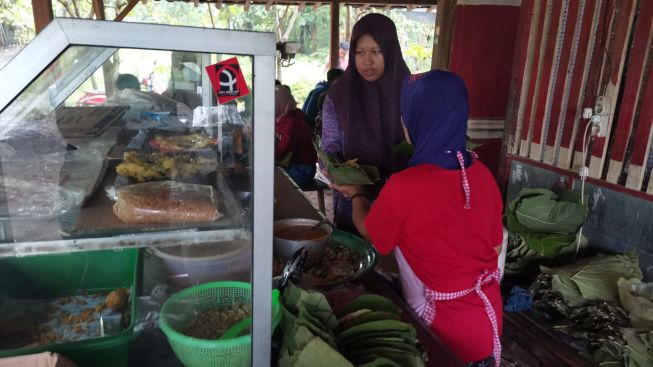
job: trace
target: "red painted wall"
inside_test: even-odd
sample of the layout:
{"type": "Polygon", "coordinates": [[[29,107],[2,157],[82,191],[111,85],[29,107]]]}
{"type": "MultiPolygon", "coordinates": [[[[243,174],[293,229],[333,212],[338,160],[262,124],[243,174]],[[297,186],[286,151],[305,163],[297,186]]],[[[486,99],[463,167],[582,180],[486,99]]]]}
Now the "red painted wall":
{"type": "Polygon", "coordinates": [[[450,70],[462,76],[468,88],[470,104],[470,118],[481,119],[504,119],[506,115],[511,73],[516,41],[516,33],[520,10],[519,6],[481,5],[457,5],[455,11],[455,19],[450,61],[450,70]]]}

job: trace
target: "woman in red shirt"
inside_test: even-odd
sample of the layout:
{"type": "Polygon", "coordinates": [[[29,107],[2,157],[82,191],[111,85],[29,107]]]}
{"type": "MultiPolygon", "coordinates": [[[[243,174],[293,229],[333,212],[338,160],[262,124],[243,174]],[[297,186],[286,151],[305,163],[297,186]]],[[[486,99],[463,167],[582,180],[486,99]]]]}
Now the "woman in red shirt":
{"type": "Polygon", "coordinates": [[[494,178],[488,169],[465,149],[468,112],[467,91],[461,78],[452,73],[440,70],[407,77],[403,85],[401,100],[401,112],[406,138],[416,148],[408,168],[391,176],[372,206],[360,187],[351,185],[332,185],[351,201],[353,205],[353,222],[361,235],[372,242],[380,253],[387,254],[394,250],[400,270],[404,297],[411,306],[431,327],[445,344],[449,346],[460,360],[472,366],[487,365],[493,358],[499,366],[501,345],[499,340],[502,324],[502,306],[497,265],[498,252],[502,239],[502,200],[494,178]]]}

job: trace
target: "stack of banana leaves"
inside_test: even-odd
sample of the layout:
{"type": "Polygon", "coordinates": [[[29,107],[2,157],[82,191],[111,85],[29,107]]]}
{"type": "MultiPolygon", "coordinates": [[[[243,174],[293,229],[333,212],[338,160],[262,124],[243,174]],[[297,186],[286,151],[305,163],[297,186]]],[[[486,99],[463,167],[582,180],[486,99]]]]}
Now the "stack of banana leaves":
{"type": "Polygon", "coordinates": [[[425,365],[424,353],[417,348],[416,331],[412,325],[399,321],[399,310],[389,299],[375,295],[364,295],[357,298],[337,313],[333,313],[324,295],[318,292],[308,292],[290,283],[282,296],[282,304],[284,308],[284,320],[282,324],[282,344],[279,361],[279,367],[341,367],[363,366],[368,367],[420,367],[425,365]]]}
{"type": "Polygon", "coordinates": [[[314,141],[313,144],[320,160],[325,166],[326,169],[334,183],[341,185],[347,184],[360,185],[372,185],[380,179],[380,174],[378,169],[376,166],[361,164],[357,164],[357,158],[345,161],[342,161],[335,157],[329,155],[320,149],[319,145],[319,141],[314,141]]]}
{"type": "Polygon", "coordinates": [[[548,189],[536,188],[526,188],[521,190],[517,198],[510,202],[504,214],[504,223],[510,234],[508,244],[505,272],[509,275],[521,274],[530,263],[537,264],[546,263],[552,258],[569,253],[574,253],[580,248],[586,247],[588,241],[583,237],[579,238],[578,232],[584,221],[588,212],[586,205],[582,204],[580,195],[572,190],[561,190],[556,193],[548,189]]]}
{"type": "Polygon", "coordinates": [[[653,365],[653,320],[643,320],[630,314],[620,303],[618,284],[624,283],[623,279],[642,279],[642,274],[639,268],[637,256],[633,253],[623,255],[598,255],[580,260],[573,264],[557,268],[542,267],[542,272],[531,286],[530,291],[533,296],[535,307],[551,315],[553,310],[559,316],[554,323],[554,329],[570,337],[568,341],[599,366],[611,366],[641,367],[653,365]]]}

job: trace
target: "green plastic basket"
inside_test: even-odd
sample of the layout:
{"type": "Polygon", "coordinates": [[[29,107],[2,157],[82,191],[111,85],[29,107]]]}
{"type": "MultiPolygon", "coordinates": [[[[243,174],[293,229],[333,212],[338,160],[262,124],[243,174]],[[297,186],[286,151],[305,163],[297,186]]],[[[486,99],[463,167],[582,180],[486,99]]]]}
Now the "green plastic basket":
{"type": "MultiPolygon", "coordinates": [[[[175,354],[186,367],[234,367],[251,365],[251,334],[225,340],[209,340],[195,338],[185,335],[181,332],[195,315],[206,310],[218,310],[231,307],[234,302],[251,303],[251,284],[246,282],[226,281],[220,281],[202,284],[180,291],[165,302],[160,312],[159,325],[166,336],[175,354]]],[[[273,331],[280,322],[282,314],[278,299],[273,299],[272,306],[273,311],[272,322],[273,331]]]]}

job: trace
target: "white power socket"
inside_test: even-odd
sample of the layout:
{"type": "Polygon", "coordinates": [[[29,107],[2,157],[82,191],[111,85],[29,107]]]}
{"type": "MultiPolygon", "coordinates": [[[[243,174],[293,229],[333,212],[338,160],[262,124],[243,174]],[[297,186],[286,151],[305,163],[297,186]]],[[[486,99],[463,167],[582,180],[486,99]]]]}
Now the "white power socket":
{"type": "Polygon", "coordinates": [[[599,137],[606,137],[608,128],[608,123],[609,117],[611,113],[611,102],[609,97],[605,96],[598,96],[596,102],[594,109],[594,115],[590,118],[593,125],[592,130],[592,135],[599,137]]]}

